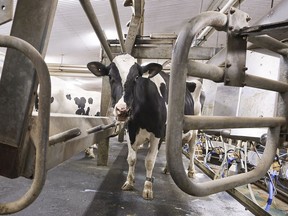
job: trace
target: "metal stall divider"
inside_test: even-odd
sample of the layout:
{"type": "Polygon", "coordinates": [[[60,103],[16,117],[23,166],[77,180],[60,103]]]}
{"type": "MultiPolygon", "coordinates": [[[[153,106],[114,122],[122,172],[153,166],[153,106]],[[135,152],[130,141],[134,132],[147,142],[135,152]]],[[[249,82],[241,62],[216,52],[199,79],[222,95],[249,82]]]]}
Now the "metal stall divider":
{"type": "MultiPolygon", "coordinates": [[[[277,118],[267,117],[262,118],[250,117],[190,116],[184,116],[184,111],[178,107],[184,107],[184,88],[187,74],[189,75],[212,80],[216,82],[223,82],[227,85],[238,86],[248,86],[261,88],[279,92],[283,95],[288,91],[288,86],[286,82],[270,80],[245,74],[246,42],[247,34],[241,34],[239,30],[246,26],[249,19],[248,15],[232,7],[227,16],[218,12],[205,12],[191,19],[187,25],[181,31],[176,42],[172,55],[172,63],[169,98],[167,134],[166,140],[167,146],[167,159],[168,165],[172,178],[179,188],[188,194],[195,196],[204,196],[234,188],[238,186],[253,182],[264,176],[272,163],[278,145],[281,126],[286,126],[287,108],[285,97],[277,110],[280,110],[277,118]],[[183,129],[211,129],[234,128],[252,128],[255,127],[268,127],[268,138],[265,150],[263,155],[261,161],[255,169],[247,173],[240,174],[221,179],[200,183],[196,183],[190,180],[187,176],[183,166],[181,148],[181,134],[183,129]],[[189,50],[193,40],[197,33],[206,26],[211,26],[218,30],[227,31],[228,35],[228,42],[226,63],[224,68],[220,68],[212,65],[208,65],[187,60],[188,58],[189,50]]],[[[284,59],[287,55],[287,45],[277,43],[281,48],[281,54],[285,53],[284,59]]],[[[273,40],[268,48],[277,46],[273,40]]]]}

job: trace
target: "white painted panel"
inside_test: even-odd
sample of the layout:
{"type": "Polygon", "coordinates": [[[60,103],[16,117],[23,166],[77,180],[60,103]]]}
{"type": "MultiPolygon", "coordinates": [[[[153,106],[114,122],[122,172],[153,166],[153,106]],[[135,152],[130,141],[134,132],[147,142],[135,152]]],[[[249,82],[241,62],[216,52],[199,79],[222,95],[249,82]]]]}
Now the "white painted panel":
{"type": "MultiPolygon", "coordinates": [[[[270,91],[247,87],[241,88],[241,94],[239,103],[239,107],[238,116],[251,116],[258,117],[256,116],[270,117],[274,116],[277,93],[270,91]]],[[[256,52],[252,51],[248,51],[247,54],[246,66],[248,67],[247,73],[253,75],[271,79],[276,80],[278,79],[279,64],[280,60],[278,56],[256,52]]]]}

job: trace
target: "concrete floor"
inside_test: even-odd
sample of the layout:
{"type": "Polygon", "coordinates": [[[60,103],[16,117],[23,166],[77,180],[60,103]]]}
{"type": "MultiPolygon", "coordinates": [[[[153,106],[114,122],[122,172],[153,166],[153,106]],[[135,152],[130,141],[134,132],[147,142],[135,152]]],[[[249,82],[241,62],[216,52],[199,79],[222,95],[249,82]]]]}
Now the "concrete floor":
{"type": "MultiPolygon", "coordinates": [[[[41,215],[50,216],[110,216],[118,215],[122,216],[151,216],[155,215],[160,216],[187,216],[191,215],[204,216],[220,216],[227,215],[240,216],[253,215],[228,194],[224,192],[202,198],[192,197],[179,190],[169,175],[165,175],[161,173],[165,163],[165,145],[162,146],[155,165],[154,174],[155,179],[154,184],[154,200],[150,201],[145,200],[141,197],[145,176],[144,166],[145,152],[145,148],[139,151],[136,169],[136,174],[135,191],[122,191],[121,187],[126,178],[128,166],[126,161],[127,153],[127,147],[125,143],[118,143],[115,139],[111,139],[109,161],[108,167],[96,167],[96,159],[88,159],[84,157],[84,153],[80,153],[69,160],[48,172],[46,183],[43,190],[34,203],[22,211],[11,215],[20,216],[37,216],[41,215]]],[[[0,176],[0,203],[14,200],[24,194],[32,181],[22,178],[11,180],[0,176]]],[[[207,178],[198,171],[197,178],[207,178]]]]}

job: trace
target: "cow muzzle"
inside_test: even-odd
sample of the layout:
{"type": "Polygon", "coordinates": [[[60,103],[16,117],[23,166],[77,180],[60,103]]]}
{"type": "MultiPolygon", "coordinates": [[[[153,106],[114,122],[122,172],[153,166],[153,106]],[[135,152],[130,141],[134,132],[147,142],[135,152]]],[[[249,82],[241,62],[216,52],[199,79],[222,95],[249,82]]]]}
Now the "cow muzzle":
{"type": "Polygon", "coordinates": [[[126,121],[129,116],[130,112],[130,109],[120,109],[116,107],[116,119],[119,121],[126,121]]]}

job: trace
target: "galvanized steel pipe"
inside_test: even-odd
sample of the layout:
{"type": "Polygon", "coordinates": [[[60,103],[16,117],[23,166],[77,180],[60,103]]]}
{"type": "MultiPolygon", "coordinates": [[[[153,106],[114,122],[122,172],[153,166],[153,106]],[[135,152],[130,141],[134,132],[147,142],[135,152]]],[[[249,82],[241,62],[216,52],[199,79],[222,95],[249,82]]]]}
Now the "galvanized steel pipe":
{"type": "Polygon", "coordinates": [[[36,123],[32,125],[32,138],[35,145],[36,151],[35,167],[34,178],[30,188],[21,198],[15,201],[6,203],[0,203],[0,214],[9,214],[17,212],[23,209],[29,205],[37,198],[41,191],[44,185],[46,177],[46,149],[48,144],[49,128],[50,108],[51,88],[50,77],[49,73],[48,68],[41,55],[34,47],[25,41],[16,37],[0,35],[0,46],[15,49],[21,52],[30,59],[34,66],[36,70],[40,84],[38,117],[36,123]]]}
{"type": "Polygon", "coordinates": [[[245,86],[247,86],[257,88],[274,91],[281,93],[288,92],[288,84],[284,82],[273,80],[261,77],[248,74],[245,74],[245,86]]]}
{"type": "Polygon", "coordinates": [[[248,37],[248,41],[254,44],[263,48],[265,48],[281,55],[288,57],[288,45],[279,41],[278,40],[267,35],[260,35],[258,36],[250,36],[248,37]]]}
{"type": "Polygon", "coordinates": [[[89,20],[103,47],[110,61],[114,60],[113,59],[113,56],[109,46],[105,37],[102,31],[102,29],[100,25],[98,20],[91,3],[90,0],[80,0],[80,2],[89,20]]]}
{"type": "MultiPolygon", "coordinates": [[[[224,75],[225,73],[224,68],[218,67],[214,65],[206,64],[190,60],[187,65],[187,75],[211,80],[215,82],[223,82],[224,80],[224,75]]],[[[245,86],[264,89],[267,90],[279,92],[281,93],[288,92],[288,84],[283,82],[269,79],[261,77],[248,74],[245,74],[245,86]]]]}
{"type": "Polygon", "coordinates": [[[110,3],[114,19],[116,27],[116,28],[118,35],[121,48],[122,53],[125,53],[126,51],[123,37],[121,25],[118,11],[117,7],[116,0],[110,0],[110,3]]]}
{"type": "MultiPolygon", "coordinates": [[[[268,142],[261,161],[253,171],[247,173],[207,182],[201,183],[196,183],[190,180],[187,176],[183,166],[182,155],[182,133],[183,125],[185,125],[184,116],[185,84],[187,72],[188,56],[192,41],[198,32],[206,26],[211,26],[222,30],[227,24],[227,17],[224,15],[217,12],[205,12],[190,20],[180,33],[176,42],[172,55],[172,61],[168,111],[168,121],[166,135],[167,151],[166,151],[169,170],[174,181],[180,189],[189,194],[195,196],[204,196],[233,188],[237,186],[253,182],[264,176],[266,172],[269,168],[273,160],[276,151],[280,130],[280,126],[274,127],[268,129],[268,142]]],[[[197,120],[199,121],[194,123],[189,121],[190,126],[193,128],[198,128],[195,124],[200,124],[200,119],[197,120]]],[[[274,125],[279,125],[285,122],[284,119],[277,119],[274,125]]],[[[266,122],[266,119],[260,123],[266,122]]]]}
{"type": "Polygon", "coordinates": [[[207,79],[211,80],[215,82],[223,82],[224,80],[224,68],[219,67],[212,65],[202,63],[190,60],[187,65],[187,70],[188,68],[187,75],[189,76],[193,76],[207,79]]]}
{"type": "Polygon", "coordinates": [[[58,134],[52,135],[54,136],[49,137],[49,146],[52,146],[58,143],[65,142],[76,137],[81,135],[81,130],[78,128],[72,128],[72,129],[62,132],[58,134]]]}
{"type": "Polygon", "coordinates": [[[286,124],[286,119],[283,117],[239,117],[217,116],[184,116],[183,123],[183,129],[185,130],[210,129],[217,129],[222,128],[220,129],[233,128],[253,128],[268,127],[272,127],[281,126],[286,124]]]}

